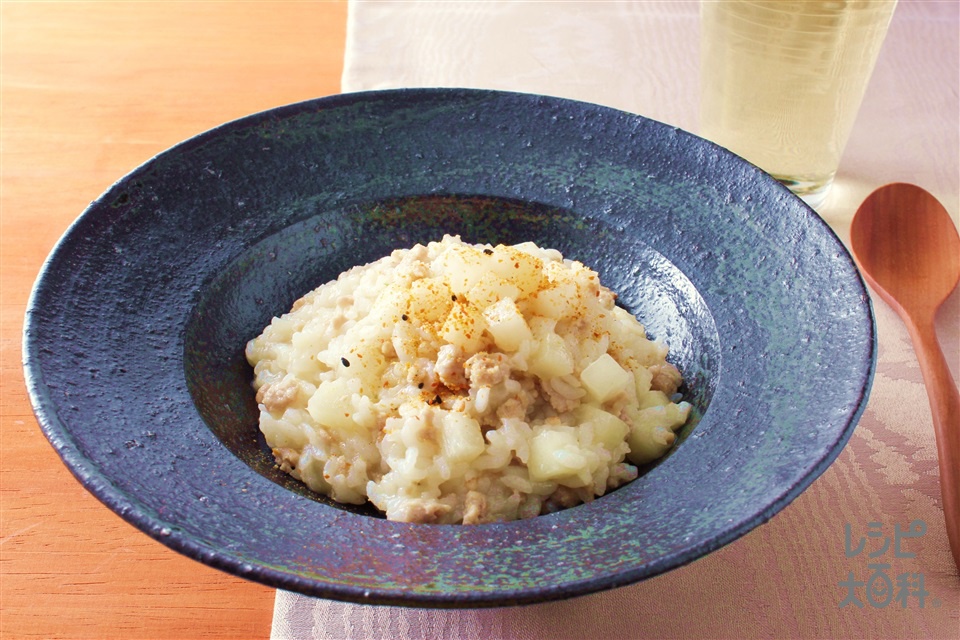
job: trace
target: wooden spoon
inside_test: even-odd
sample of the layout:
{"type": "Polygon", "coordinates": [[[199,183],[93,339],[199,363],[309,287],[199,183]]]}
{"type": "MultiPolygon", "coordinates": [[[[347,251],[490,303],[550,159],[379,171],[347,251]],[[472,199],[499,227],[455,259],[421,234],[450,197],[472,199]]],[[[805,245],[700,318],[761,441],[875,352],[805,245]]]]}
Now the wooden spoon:
{"type": "Polygon", "coordinates": [[[896,183],[881,187],[868,196],[856,213],[851,226],[851,247],[866,280],[876,291],[903,319],[912,339],[927,389],[933,416],[940,472],[941,492],[948,538],[955,563],[960,570],[960,396],[935,333],[935,313],[960,281],[960,237],[953,222],[943,206],[930,194],[921,188],[910,184],[896,183]]]}

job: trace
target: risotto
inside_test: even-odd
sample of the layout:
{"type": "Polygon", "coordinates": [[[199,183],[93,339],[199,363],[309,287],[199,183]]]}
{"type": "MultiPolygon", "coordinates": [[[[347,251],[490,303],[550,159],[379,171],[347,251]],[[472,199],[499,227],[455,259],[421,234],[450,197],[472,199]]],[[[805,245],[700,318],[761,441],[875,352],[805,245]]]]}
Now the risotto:
{"type": "Polygon", "coordinates": [[[661,457],[675,441],[675,431],[686,422],[691,405],[678,401],[681,373],[666,360],[668,346],[648,339],[643,325],[615,303],[616,295],[601,284],[596,271],[529,242],[511,246],[472,245],[447,235],[441,241],[397,251],[373,263],[352,269],[304,296],[246,346],[246,357],[254,369],[260,428],[280,468],[316,491],[344,503],[372,503],[392,520],[425,523],[479,523],[527,518],[589,501],[637,477],[637,466],[661,457]]]}

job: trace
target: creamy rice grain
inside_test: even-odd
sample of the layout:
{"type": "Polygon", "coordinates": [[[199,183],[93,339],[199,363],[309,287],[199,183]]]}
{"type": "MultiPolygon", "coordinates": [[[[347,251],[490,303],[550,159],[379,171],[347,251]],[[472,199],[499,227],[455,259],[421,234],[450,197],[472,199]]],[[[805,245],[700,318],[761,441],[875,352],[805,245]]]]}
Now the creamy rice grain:
{"type": "Polygon", "coordinates": [[[674,442],[675,432],[687,419],[691,405],[673,401],[682,380],[678,369],[666,362],[667,346],[647,338],[643,325],[615,304],[616,295],[600,284],[597,273],[578,262],[563,259],[559,252],[527,243],[511,246],[470,245],[452,235],[439,241],[395,252],[376,262],[352,269],[304,296],[246,346],[246,357],[254,369],[261,430],[279,466],[311,489],[345,503],[371,502],[390,519],[411,522],[472,524],[525,518],[586,502],[637,477],[637,466],[662,456],[674,442]]]}

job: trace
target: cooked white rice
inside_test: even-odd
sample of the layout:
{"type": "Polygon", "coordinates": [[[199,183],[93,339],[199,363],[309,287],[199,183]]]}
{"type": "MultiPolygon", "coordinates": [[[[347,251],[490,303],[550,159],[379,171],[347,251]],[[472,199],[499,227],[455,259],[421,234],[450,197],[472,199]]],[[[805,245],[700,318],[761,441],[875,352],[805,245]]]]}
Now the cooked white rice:
{"type": "Polygon", "coordinates": [[[313,490],[345,503],[371,502],[392,520],[427,523],[479,523],[524,518],[586,502],[637,477],[637,466],[662,456],[675,440],[674,431],[686,421],[691,405],[672,401],[682,380],[678,369],[666,362],[667,346],[647,339],[643,325],[615,303],[615,294],[600,284],[597,273],[578,262],[563,259],[559,252],[527,243],[511,246],[469,245],[450,235],[441,241],[397,251],[376,262],[352,269],[304,296],[246,346],[246,356],[254,368],[261,429],[280,467],[313,490]]]}

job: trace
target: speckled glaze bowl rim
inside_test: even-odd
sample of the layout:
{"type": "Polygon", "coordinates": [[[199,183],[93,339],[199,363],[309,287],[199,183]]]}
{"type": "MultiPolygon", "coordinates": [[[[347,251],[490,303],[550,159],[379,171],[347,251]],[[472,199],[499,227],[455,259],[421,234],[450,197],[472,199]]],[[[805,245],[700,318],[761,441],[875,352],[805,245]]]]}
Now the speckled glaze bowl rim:
{"type": "MultiPolygon", "coordinates": [[[[275,587],[315,596],[363,603],[435,607],[469,607],[526,604],[577,596],[630,584],[686,564],[735,540],[775,515],[819,477],[841,452],[864,410],[875,370],[876,354],[875,325],[867,291],[842,243],[823,220],[770,177],[725,150],[675,128],[603,107],[557,98],[505,92],[463,89],[404,89],[333,96],[273,109],[232,121],[191,138],[155,156],[116,182],[69,227],[45,262],[29,301],[25,323],[23,348],[25,380],[41,428],[74,476],[96,497],[130,523],[172,549],[215,568],[275,587]],[[619,571],[591,573],[591,567],[583,567],[574,578],[558,583],[547,582],[517,589],[483,586],[474,590],[444,590],[410,593],[395,585],[381,588],[373,584],[338,582],[272,565],[255,556],[244,556],[245,550],[223,549],[217,540],[185,531],[159,513],[146,509],[138,497],[118,490],[113,481],[76,446],[68,420],[61,417],[47,387],[41,366],[36,331],[44,312],[38,305],[46,287],[58,277],[56,257],[66,252],[80,230],[100,208],[113,205],[122,189],[162,158],[177,154],[268,119],[283,119],[310,109],[330,110],[370,102],[395,100],[407,103],[419,100],[501,100],[542,105],[559,110],[584,110],[607,117],[632,120],[653,130],[678,135],[682,144],[694,145],[724,159],[779,202],[787,202],[792,215],[805,216],[808,232],[837,251],[836,258],[853,293],[862,302],[857,310],[864,343],[861,361],[852,366],[860,373],[859,390],[851,399],[852,407],[843,413],[832,428],[832,445],[807,465],[800,476],[779,487],[780,493],[738,521],[719,528],[715,534],[644,564],[619,571]]],[[[397,539],[414,540],[416,526],[367,518],[351,521],[362,529],[370,527],[397,539]]],[[[527,522],[479,526],[484,535],[513,535],[531,525],[527,522]]],[[[563,513],[537,518],[543,536],[550,536],[546,528],[566,517],[563,513]]],[[[578,508],[595,518],[599,508],[596,503],[578,508]]],[[[449,529],[449,535],[458,541],[462,534],[449,529]]],[[[474,535],[462,527],[463,536],[474,535]]]]}

